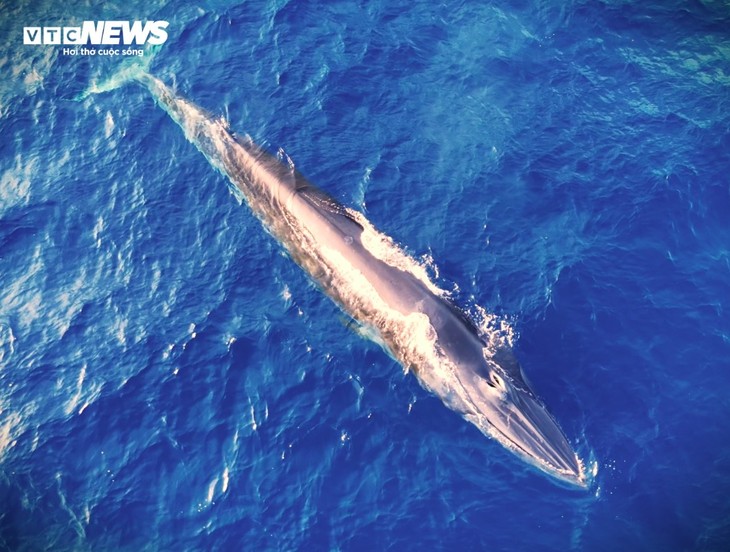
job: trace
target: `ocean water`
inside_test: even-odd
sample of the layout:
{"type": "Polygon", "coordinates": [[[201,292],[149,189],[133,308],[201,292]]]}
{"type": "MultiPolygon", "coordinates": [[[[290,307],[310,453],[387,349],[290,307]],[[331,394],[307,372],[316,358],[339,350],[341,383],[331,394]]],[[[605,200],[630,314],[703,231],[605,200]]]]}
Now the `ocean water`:
{"type": "Polygon", "coordinates": [[[725,551],[730,542],[730,12],[725,2],[517,1],[432,3],[261,1],[245,2],[52,2],[0,3],[0,550],[558,550],[725,551]],[[100,94],[83,95],[130,63],[120,57],[64,56],[60,46],[23,46],[22,28],[84,20],[169,20],[169,39],[137,60],[176,90],[274,151],[282,148],[307,178],[368,218],[428,268],[433,279],[474,315],[482,308],[507,322],[516,333],[515,348],[527,375],[584,459],[598,469],[588,491],[566,489],[514,457],[425,391],[376,345],[355,333],[344,314],[310,282],[146,91],[134,83],[100,94]]]}

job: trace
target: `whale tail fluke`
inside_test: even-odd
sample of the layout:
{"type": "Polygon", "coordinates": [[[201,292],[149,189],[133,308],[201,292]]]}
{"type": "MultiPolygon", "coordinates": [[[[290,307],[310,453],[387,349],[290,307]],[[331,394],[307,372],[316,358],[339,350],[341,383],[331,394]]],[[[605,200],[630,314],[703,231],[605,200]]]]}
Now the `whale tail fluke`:
{"type": "Polygon", "coordinates": [[[142,57],[129,59],[124,62],[123,66],[107,78],[102,80],[92,80],[90,84],[84,91],[74,98],[77,101],[82,101],[92,94],[96,94],[108,92],[124,86],[131,82],[140,82],[144,84],[150,77],[149,68],[153,59],[154,55],[149,55],[142,57]]]}

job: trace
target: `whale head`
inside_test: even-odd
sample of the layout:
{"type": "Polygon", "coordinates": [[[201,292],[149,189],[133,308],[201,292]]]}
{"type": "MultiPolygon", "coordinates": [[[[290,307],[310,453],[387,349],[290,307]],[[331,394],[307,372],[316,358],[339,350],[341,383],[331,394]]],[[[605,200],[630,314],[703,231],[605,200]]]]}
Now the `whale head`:
{"type": "Polygon", "coordinates": [[[467,412],[463,415],[483,432],[532,465],[560,480],[578,487],[587,487],[584,465],[574,451],[558,424],[532,390],[513,356],[509,362],[500,362],[498,357],[488,358],[477,370],[471,371],[461,381],[466,393],[467,412]]]}

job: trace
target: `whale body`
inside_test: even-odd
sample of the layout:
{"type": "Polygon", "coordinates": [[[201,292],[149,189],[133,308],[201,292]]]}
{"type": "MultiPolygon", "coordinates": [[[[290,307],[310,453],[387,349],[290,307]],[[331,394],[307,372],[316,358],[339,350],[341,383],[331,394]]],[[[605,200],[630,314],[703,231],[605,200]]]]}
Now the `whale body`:
{"type": "Polygon", "coordinates": [[[584,467],[560,428],[530,387],[519,364],[507,346],[491,340],[476,328],[464,313],[454,306],[446,294],[431,282],[422,266],[406,254],[388,237],[378,232],[363,214],[346,207],[307,181],[288,159],[272,156],[249,138],[235,135],[222,118],[216,117],[178,95],[157,78],[145,73],[136,77],[184,131],[187,138],[206,156],[210,163],[228,177],[235,192],[245,201],[271,234],[281,242],[291,256],[346,313],[373,332],[376,338],[405,369],[414,373],[422,386],[442,399],[445,404],[524,460],[557,479],[581,487],[587,485],[584,467]]]}

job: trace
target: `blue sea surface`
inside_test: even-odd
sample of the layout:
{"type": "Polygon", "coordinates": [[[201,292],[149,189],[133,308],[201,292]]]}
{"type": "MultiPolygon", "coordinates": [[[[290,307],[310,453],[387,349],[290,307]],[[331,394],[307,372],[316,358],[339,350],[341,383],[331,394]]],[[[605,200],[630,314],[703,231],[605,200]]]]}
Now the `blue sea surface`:
{"type": "Polygon", "coordinates": [[[527,0],[403,2],[203,1],[16,2],[0,6],[0,550],[254,550],[727,551],[730,545],[730,8],[720,0],[646,2],[527,0]],[[131,83],[102,94],[84,94],[136,61],[191,100],[274,152],[282,148],[309,180],[365,215],[430,270],[433,280],[473,315],[482,307],[512,326],[517,354],[529,379],[595,476],[588,490],[566,489],[514,456],[442,404],[382,350],[353,331],[345,315],[309,280],[143,87],[131,83]],[[23,46],[23,26],[61,26],[86,20],[167,20],[169,39],[140,58],[64,55],[61,46],[23,46]]]}

